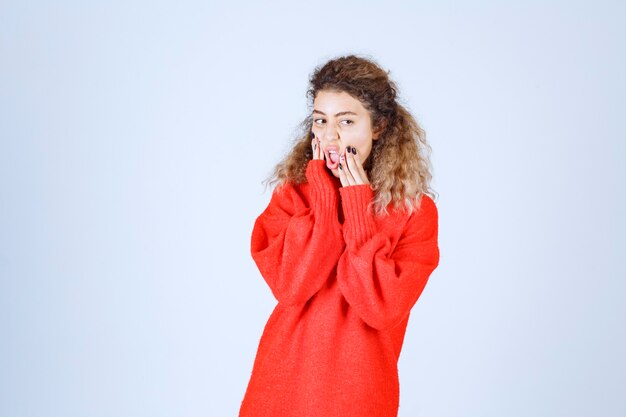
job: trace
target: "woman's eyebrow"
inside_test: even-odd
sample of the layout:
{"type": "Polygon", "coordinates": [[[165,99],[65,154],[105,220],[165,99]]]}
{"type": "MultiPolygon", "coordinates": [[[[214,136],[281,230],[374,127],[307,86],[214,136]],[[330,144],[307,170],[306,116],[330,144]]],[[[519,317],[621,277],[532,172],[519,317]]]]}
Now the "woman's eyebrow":
{"type": "MultiPolygon", "coordinates": [[[[336,115],[334,116],[337,117],[344,115],[353,115],[357,116],[357,114],[351,111],[345,111],[334,114],[336,115]]],[[[326,114],[321,111],[315,109],[314,111],[313,109],[313,113],[318,113],[325,116],[325,115],[326,114]]]]}

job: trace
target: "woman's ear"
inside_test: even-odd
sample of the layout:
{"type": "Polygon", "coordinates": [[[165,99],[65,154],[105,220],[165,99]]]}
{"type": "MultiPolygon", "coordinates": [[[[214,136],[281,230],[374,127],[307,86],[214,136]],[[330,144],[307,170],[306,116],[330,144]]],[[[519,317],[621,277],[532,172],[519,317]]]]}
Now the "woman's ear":
{"type": "Polygon", "coordinates": [[[381,121],[375,129],[373,133],[372,140],[377,140],[384,131],[387,126],[388,122],[386,118],[381,120],[381,121]]]}

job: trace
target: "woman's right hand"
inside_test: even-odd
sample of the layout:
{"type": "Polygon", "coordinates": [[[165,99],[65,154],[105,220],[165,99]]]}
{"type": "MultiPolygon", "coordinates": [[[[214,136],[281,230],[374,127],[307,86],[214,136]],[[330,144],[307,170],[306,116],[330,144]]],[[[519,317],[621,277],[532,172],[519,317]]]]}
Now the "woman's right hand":
{"type": "Polygon", "coordinates": [[[333,176],[327,166],[327,161],[328,157],[321,147],[321,140],[311,132],[311,141],[312,159],[308,162],[305,174],[308,183],[312,185],[311,190],[311,198],[313,210],[319,214],[320,211],[327,212],[330,206],[336,207],[339,196],[338,190],[333,180],[333,176]],[[314,161],[322,161],[320,162],[312,162],[314,161]]]}
{"type": "Polygon", "coordinates": [[[311,145],[313,154],[313,158],[311,158],[315,160],[324,159],[324,154],[321,148],[320,140],[312,132],[313,138],[311,141],[311,145]]]}

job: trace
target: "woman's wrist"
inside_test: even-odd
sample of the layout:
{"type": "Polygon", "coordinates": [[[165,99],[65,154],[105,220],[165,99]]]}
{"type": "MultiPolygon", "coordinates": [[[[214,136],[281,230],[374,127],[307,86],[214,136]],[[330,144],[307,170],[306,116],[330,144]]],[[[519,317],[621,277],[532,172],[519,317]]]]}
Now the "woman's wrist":
{"type": "Polygon", "coordinates": [[[306,170],[306,176],[311,192],[312,204],[316,210],[326,212],[329,216],[332,212],[337,217],[339,195],[332,179],[327,171],[325,160],[317,160],[313,159],[308,162],[306,170]]]}
{"type": "Polygon", "coordinates": [[[353,185],[340,188],[340,193],[344,218],[344,235],[347,243],[353,246],[358,247],[371,238],[376,232],[376,226],[372,209],[372,204],[374,193],[370,184],[362,184],[358,185],[353,185]]]}

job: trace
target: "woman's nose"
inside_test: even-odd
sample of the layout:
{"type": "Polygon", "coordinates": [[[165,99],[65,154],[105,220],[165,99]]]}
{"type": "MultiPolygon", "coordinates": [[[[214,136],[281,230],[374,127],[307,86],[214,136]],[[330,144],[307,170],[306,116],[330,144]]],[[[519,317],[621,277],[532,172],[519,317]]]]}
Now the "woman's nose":
{"type": "Polygon", "coordinates": [[[328,124],[325,129],[324,132],[324,137],[326,141],[338,140],[339,136],[337,127],[330,124],[328,124]]]}

